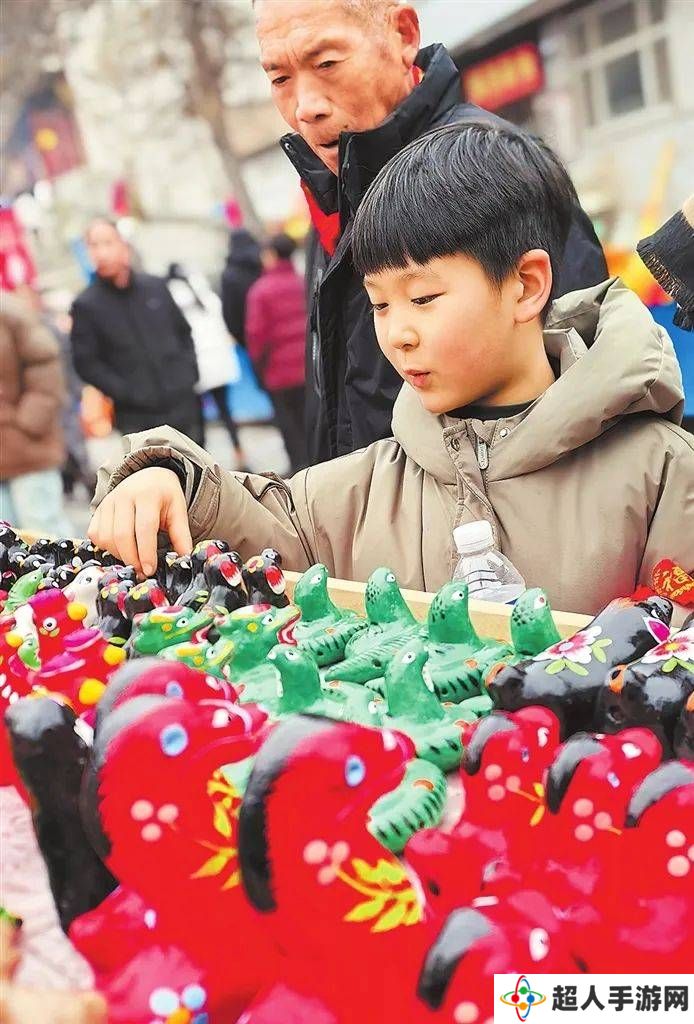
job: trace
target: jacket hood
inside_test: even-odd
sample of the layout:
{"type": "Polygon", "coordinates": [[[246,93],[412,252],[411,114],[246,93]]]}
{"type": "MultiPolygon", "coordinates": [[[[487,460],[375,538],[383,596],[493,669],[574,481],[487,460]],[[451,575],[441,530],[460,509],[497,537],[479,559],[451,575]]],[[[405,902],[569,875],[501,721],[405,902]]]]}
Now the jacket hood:
{"type": "Polygon", "coordinates": [[[241,228],[231,232],[226,266],[243,265],[258,269],[262,266],[260,254],[260,245],[248,230],[241,228]]]}
{"type": "MultiPolygon", "coordinates": [[[[640,299],[618,279],[611,279],[595,287],[567,294],[554,302],[544,328],[545,346],[549,355],[560,364],[560,375],[553,385],[524,412],[503,422],[508,434],[501,440],[497,421],[475,422],[491,449],[486,478],[500,480],[543,469],[601,435],[628,416],[651,413],[677,424],[681,422],[684,400],[681,375],[674,348],[667,332],[657,325],[640,299]]],[[[446,448],[446,440],[466,429],[466,421],[430,414],[422,406],[414,390],[406,383],[400,391],[393,413],[393,433],[409,457],[445,484],[455,482],[455,469],[446,448]]]]}

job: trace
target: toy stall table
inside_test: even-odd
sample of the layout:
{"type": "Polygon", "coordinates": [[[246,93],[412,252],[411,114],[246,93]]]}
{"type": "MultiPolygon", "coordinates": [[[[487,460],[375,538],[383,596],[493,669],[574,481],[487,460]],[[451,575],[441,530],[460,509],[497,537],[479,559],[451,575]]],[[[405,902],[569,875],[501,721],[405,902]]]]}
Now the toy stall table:
{"type": "MultiPolygon", "coordinates": [[[[38,988],[89,987],[91,971],[60,931],[45,871],[31,827],[30,813],[13,789],[0,790],[0,808],[2,812],[5,869],[2,874],[2,903],[24,916],[26,943],[24,963],[19,972],[22,980],[38,988]]],[[[470,600],[471,620],[479,634],[504,641],[509,639],[511,606],[470,600]]],[[[364,614],[365,583],[330,578],[328,582],[329,595],[338,606],[364,614]]],[[[570,636],[589,622],[588,616],[554,611],[554,619],[561,637],[570,636]]],[[[434,594],[403,589],[403,596],[417,619],[425,619],[434,594]]],[[[462,791],[457,772],[449,775],[449,788],[445,819],[455,820],[459,817],[462,791]]],[[[287,595],[291,598],[301,573],[286,571],[287,595]]],[[[31,543],[37,538],[26,531],[20,531],[24,541],[31,543]]]]}

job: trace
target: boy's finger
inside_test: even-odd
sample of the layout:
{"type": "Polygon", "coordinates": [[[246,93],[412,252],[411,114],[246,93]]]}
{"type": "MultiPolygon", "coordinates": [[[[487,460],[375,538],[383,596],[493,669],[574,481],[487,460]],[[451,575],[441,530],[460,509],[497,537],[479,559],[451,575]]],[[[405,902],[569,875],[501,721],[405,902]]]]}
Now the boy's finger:
{"type": "Polygon", "coordinates": [[[93,514],[88,527],[87,534],[88,539],[98,546],[99,546],[99,527],[101,506],[100,505],[93,514]]]}
{"type": "Polygon", "coordinates": [[[141,500],[136,504],[134,515],[135,537],[138,555],[145,577],[151,577],[156,569],[157,553],[157,535],[160,517],[159,512],[153,502],[141,500]]]}
{"type": "Polygon", "coordinates": [[[165,522],[162,524],[168,533],[173,548],[179,555],[188,554],[192,551],[192,538],[188,522],[187,507],[182,493],[172,500],[167,510],[165,522]]]}
{"type": "Polygon", "coordinates": [[[115,543],[114,532],[115,506],[113,500],[108,497],[102,504],[99,509],[99,520],[98,539],[94,542],[103,550],[108,551],[119,558],[119,552],[115,543]]]}
{"type": "Polygon", "coordinates": [[[141,569],[135,535],[135,503],[131,500],[122,500],[118,505],[118,514],[114,522],[114,540],[117,547],[119,556],[126,565],[132,565],[139,573],[141,569]]]}

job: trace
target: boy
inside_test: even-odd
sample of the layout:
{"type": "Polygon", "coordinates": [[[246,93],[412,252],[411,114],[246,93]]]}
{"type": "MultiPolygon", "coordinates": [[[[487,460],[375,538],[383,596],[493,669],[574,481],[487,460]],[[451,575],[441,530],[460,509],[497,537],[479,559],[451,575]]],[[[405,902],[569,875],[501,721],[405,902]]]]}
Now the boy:
{"type": "Polygon", "coordinates": [[[455,562],[451,530],[461,522],[484,518],[491,522],[496,541],[531,586],[545,586],[554,608],[590,613],[649,579],[652,568],[663,556],[694,568],[694,439],[677,427],[683,404],[680,375],[672,345],[637,297],[615,280],[565,296],[549,310],[554,267],[569,228],[573,188],[561,164],[543,144],[507,127],[464,122],[439,129],[407,146],[379,174],[357,212],[353,235],[355,265],[371,297],[379,345],[405,380],[393,414],[393,438],[298,474],[289,481],[223,472],[203,451],[169,428],[126,438],[126,458],[101,474],[90,538],[150,573],[155,563],[157,528],[167,529],[177,550],[188,550],[192,538],[222,536],[247,555],[271,544],[283,553],[287,567],[302,570],[318,559],[335,575],[363,581],[377,565],[391,565],[402,586],[435,590],[450,578],[455,562]]]}

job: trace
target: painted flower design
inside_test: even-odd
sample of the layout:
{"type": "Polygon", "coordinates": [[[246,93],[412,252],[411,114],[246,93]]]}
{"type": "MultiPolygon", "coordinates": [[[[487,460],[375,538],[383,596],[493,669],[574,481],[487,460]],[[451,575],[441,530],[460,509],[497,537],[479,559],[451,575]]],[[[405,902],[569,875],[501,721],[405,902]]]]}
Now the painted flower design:
{"type": "Polygon", "coordinates": [[[550,660],[558,658],[582,664],[590,663],[592,653],[591,646],[603,630],[598,626],[591,626],[566,639],[559,642],[537,655],[536,660],[550,660]]]}
{"type": "Polygon", "coordinates": [[[664,839],[668,850],[667,873],[674,878],[684,878],[694,872],[694,843],[690,843],[685,833],[678,828],[669,831],[664,839]]]}
{"type": "Polygon", "coordinates": [[[537,781],[532,783],[533,792],[528,792],[522,788],[520,776],[513,774],[505,777],[502,766],[492,763],[485,768],[484,775],[485,780],[488,784],[487,797],[492,802],[497,803],[505,800],[508,795],[519,796],[532,802],[536,806],[528,824],[532,827],[538,825],[544,816],[545,810],[544,796],[545,792],[543,784],[537,781]]]}
{"type": "Polygon", "coordinates": [[[323,840],[317,839],[308,843],[304,849],[304,861],[309,864],[320,865],[317,876],[320,884],[325,885],[329,884],[337,878],[339,870],[344,862],[348,859],[350,851],[349,845],[343,841],[338,841],[331,847],[323,840]]]}
{"type": "Polygon", "coordinates": [[[352,923],[368,922],[372,933],[389,931],[399,926],[417,924],[422,918],[422,909],[418,898],[402,865],[394,858],[388,859],[380,858],[374,866],[359,857],[350,857],[350,847],[345,841],[339,841],[331,846],[322,839],[315,839],[306,844],[303,853],[305,863],[318,867],[317,878],[319,884],[326,885],[338,880],[359,895],[360,901],[345,914],[343,920],[352,923]]]}
{"type": "Polygon", "coordinates": [[[602,627],[594,625],[578,632],[573,636],[558,642],[536,656],[534,661],[551,661],[546,670],[550,674],[554,674],[566,668],[578,675],[584,676],[588,674],[586,667],[594,658],[603,663],[607,662],[603,649],[611,644],[612,640],[608,638],[599,638],[602,632],[602,627]]]}
{"type": "Polygon", "coordinates": [[[221,886],[222,891],[236,887],[240,884],[240,871],[238,867],[236,841],[236,820],[239,814],[241,800],[239,792],[232,782],[226,778],[221,770],[216,769],[207,783],[206,791],[212,802],[213,814],[213,826],[216,832],[226,840],[226,846],[199,838],[200,845],[212,852],[198,870],[190,876],[194,879],[202,879],[217,876],[231,869],[231,872],[221,886]]]}
{"type": "Polygon", "coordinates": [[[149,801],[145,799],[139,799],[134,802],[130,809],[131,818],[140,825],[140,836],[146,842],[157,842],[165,832],[163,826],[173,826],[179,815],[179,808],[174,804],[170,803],[164,804],[157,808],[149,801]]]}
{"type": "Polygon", "coordinates": [[[689,668],[694,664],[694,626],[659,644],[644,655],[642,659],[644,663],[650,663],[665,662],[662,667],[664,672],[671,672],[679,665],[689,668]]]}
{"type": "Polygon", "coordinates": [[[621,830],[615,827],[611,816],[608,812],[597,810],[593,802],[586,798],[578,798],[573,805],[573,812],[575,817],[574,834],[575,839],[583,843],[590,841],[599,832],[609,832],[616,835],[621,835],[621,830]]]}
{"type": "Polygon", "coordinates": [[[151,1024],[209,1024],[209,1015],[205,1008],[207,1001],[207,992],[200,984],[189,984],[180,993],[171,988],[165,987],[156,988],[151,992],[149,1000],[149,1008],[155,1016],[151,1024]]]}

